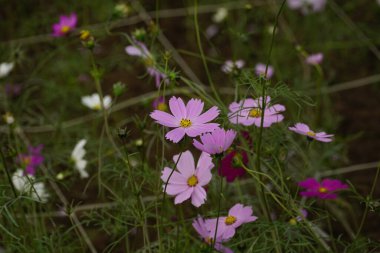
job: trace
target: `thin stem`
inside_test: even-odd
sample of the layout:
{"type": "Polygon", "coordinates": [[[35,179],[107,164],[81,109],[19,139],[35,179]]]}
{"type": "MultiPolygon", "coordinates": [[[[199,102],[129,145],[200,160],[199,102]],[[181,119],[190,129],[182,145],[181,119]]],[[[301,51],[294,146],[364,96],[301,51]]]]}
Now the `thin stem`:
{"type": "Polygon", "coordinates": [[[12,182],[12,181],[7,165],[4,154],[2,148],[0,151],[1,155],[1,157],[4,169],[6,172],[8,180],[12,190],[15,197],[16,199],[18,196],[16,190],[12,182]]]}
{"type": "MultiPolygon", "coordinates": [[[[220,187],[218,194],[218,205],[217,214],[215,230],[214,237],[212,242],[210,245],[212,250],[215,246],[216,240],[218,228],[220,215],[221,205],[221,198],[223,190],[223,176],[221,175],[219,175],[220,179],[219,183],[220,187]]],[[[219,163],[219,159],[221,158],[217,158],[216,161],[216,165],[215,167],[217,172],[219,171],[218,169],[219,163]]]]}
{"type": "Polygon", "coordinates": [[[363,227],[368,214],[369,208],[368,200],[369,202],[372,198],[377,182],[380,172],[380,165],[378,165],[376,173],[371,189],[370,193],[367,197],[366,202],[367,200],[365,210],[361,220],[360,225],[355,237],[356,238],[358,237],[363,227]]]}
{"type": "Polygon", "coordinates": [[[211,75],[208,68],[207,61],[205,57],[201,42],[199,27],[198,20],[198,0],[195,0],[194,3],[194,24],[197,42],[200,53],[204,67],[205,69],[209,84],[210,84],[213,94],[220,104],[223,104],[222,100],[221,100],[219,95],[212,80],[211,75]]]}

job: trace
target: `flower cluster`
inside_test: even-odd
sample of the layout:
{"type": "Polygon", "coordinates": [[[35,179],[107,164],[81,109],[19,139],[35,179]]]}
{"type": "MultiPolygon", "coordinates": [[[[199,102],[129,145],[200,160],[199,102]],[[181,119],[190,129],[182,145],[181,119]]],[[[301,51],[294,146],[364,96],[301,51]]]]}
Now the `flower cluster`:
{"type": "Polygon", "coordinates": [[[205,243],[214,245],[215,249],[221,252],[228,253],[233,252],[232,250],[222,245],[222,243],[230,240],[235,234],[237,228],[246,223],[249,223],[257,220],[257,217],[252,215],[252,207],[243,205],[239,203],[233,206],[229,211],[227,216],[216,218],[206,219],[205,221],[201,216],[193,220],[193,226],[194,228],[205,243]]]}

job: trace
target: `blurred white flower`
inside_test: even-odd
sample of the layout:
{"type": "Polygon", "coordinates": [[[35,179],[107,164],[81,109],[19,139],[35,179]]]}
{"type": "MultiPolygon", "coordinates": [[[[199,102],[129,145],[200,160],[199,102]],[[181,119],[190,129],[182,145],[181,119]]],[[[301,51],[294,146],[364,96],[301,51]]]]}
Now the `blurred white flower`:
{"type": "Polygon", "coordinates": [[[12,182],[16,190],[23,194],[25,194],[37,201],[41,201],[42,203],[46,203],[49,197],[49,193],[46,191],[45,186],[43,182],[35,182],[35,177],[31,175],[27,174],[26,175],[22,169],[18,169],[12,176],[12,182]]]}
{"type": "Polygon", "coordinates": [[[244,67],[245,63],[243,60],[238,60],[234,61],[230,60],[228,60],[222,65],[221,70],[226,73],[230,73],[233,72],[234,69],[240,69],[244,67]]]}
{"type": "MultiPolygon", "coordinates": [[[[101,102],[99,94],[95,93],[94,94],[86,96],[85,96],[81,98],[82,104],[89,108],[93,110],[101,110],[101,102]]],[[[103,98],[103,104],[105,109],[106,109],[110,108],[112,100],[110,96],[108,95],[103,98]]]]}
{"type": "Polygon", "coordinates": [[[83,157],[85,156],[86,152],[85,148],[84,150],[84,145],[86,144],[87,140],[83,139],[79,141],[74,148],[71,154],[71,158],[74,162],[75,169],[80,173],[81,178],[88,178],[89,176],[88,172],[85,169],[87,162],[83,157]]]}
{"type": "Polygon", "coordinates": [[[0,64],[0,78],[7,76],[12,70],[14,68],[14,64],[13,62],[7,63],[8,62],[4,62],[0,64]]]}
{"type": "Polygon", "coordinates": [[[14,123],[15,120],[13,116],[10,112],[6,112],[3,116],[3,118],[6,124],[10,125],[14,123]]]}
{"type": "Polygon", "coordinates": [[[217,23],[221,23],[228,15],[228,10],[225,8],[218,8],[216,12],[213,16],[212,18],[213,22],[217,23]]]}

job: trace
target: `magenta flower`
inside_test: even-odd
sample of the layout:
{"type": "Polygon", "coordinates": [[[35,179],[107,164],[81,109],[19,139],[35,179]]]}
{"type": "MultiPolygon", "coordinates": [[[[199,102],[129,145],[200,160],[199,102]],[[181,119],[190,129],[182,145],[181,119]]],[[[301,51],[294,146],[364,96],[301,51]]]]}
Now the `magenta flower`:
{"type": "MultiPolygon", "coordinates": [[[[202,239],[206,244],[210,245],[213,243],[214,237],[215,234],[212,234],[211,229],[202,217],[199,216],[198,218],[194,219],[192,225],[194,229],[195,229],[202,239]]],[[[222,242],[228,241],[220,236],[215,238],[214,248],[218,251],[224,253],[234,253],[231,249],[226,247],[222,245],[222,242]]]]}
{"type": "Polygon", "coordinates": [[[192,153],[189,151],[184,151],[180,157],[180,154],[173,156],[174,163],[177,163],[177,171],[173,171],[173,169],[166,167],[163,169],[161,178],[164,183],[163,188],[165,191],[165,186],[167,182],[166,191],[167,195],[175,196],[175,204],[179,204],[190,198],[193,205],[197,207],[201,206],[207,198],[206,190],[202,187],[209,183],[212,177],[211,170],[214,166],[212,159],[208,153],[202,153],[198,161],[197,167],[195,167],[194,159],[192,153]]]}
{"type": "MultiPolygon", "coordinates": [[[[244,207],[242,204],[236,204],[228,211],[228,216],[220,217],[218,221],[217,236],[221,238],[226,240],[231,238],[235,235],[235,230],[243,224],[255,221],[257,217],[252,215],[253,212],[251,207],[249,206],[244,207]]],[[[216,228],[216,224],[217,218],[215,218],[206,220],[207,225],[211,228],[211,233],[215,233],[216,228]]]]}
{"type": "MultiPolygon", "coordinates": [[[[247,99],[236,102],[231,103],[229,107],[230,112],[228,116],[231,122],[235,124],[241,124],[245,126],[255,125],[260,128],[262,113],[263,115],[262,104],[262,97],[261,97],[257,99],[247,99]]],[[[285,118],[279,113],[285,111],[285,107],[283,105],[279,104],[270,105],[271,98],[268,95],[266,98],[266,104],[264,112],[264,116],[263,127],[270,127],[274,123],[280,122],[285,118]]]]}
{"type": "Polygon", "coordinates": [[[287,4],[290,9],[298,9],[300,10],[302,14],[306,15],[310,13],[320,12],[321,11],[325,8],[326,2],[326,0],[288,0],[287,4]]]}
{"type": "Polygon", "coordinates": [[[37,167],[41,165],[43,163],[44,159],[44,158],[41,154],[42,149],[44,145],[38,145],[37,147],[29,146],[28,149],[28,153],[26,154],[20,154],[17,159],[18,161],[25,169],[24,173],[30,175],[34,176],[36,172],[37,167]]]}
{"type": "Polygon", "coordinates": [[[216,123],[206,123],[216,118],[220,114],[218,109],[215,105],[207,111],[201,115],[205,103],[198,99],[192,99],[188,102],[186,106],[181,98],[177,98],[173,96],[169,101],[169,107],[172,115],[168,113],[157,110],[153,111],[150,115],[156,122],[164,126],[175,128],[167,133],[165,137],[177,144],[186,134],[190,137],[195,137],[200,135],[203,133],[212,131],[220,125],[216,123]]]}
{"type": "Polygon", "coordinates": [[[323,199],[335,199],[337,196],[334,192],[348,188],[348,185],[343,183],[339,180],[333,179],[323,179],[320,184],[316,179],[312,178],[309,178],[305,180],[298,183],[299,186],[306,189],[306,191],[304,191],[300,192],[300,195],[306,197],[315,197],[323,199]]]}
{"type": "Polygon", "coordinates": [[[307,57],[305,61],[307,64],[312,65],[318,65],[322,62],[324,57],[323,53],[315,53],[317,54],[312,54],[307,57]]]}
{"type": "Polygon", "coordinates": [[[152,103],[154,109],[162,111],[167,111],[168,109],[168,107],[165,101],[165,98],[161,96],[157,98],[153,101],[153,105],[152,103]]]}
{"type": "Polygon", "coordinates": [[[308,139],[311,140],[315,139],[315,140],[323,142],[331,142],[334,135],[330,134],[326,134],[325,132],[319,132],[317,133],[311,130],[310,129],[308,125],[301,123],[296,123],[294,127],[289,127],[289,131],[290,130],[299,134],[307,136],[308,139]]]}
{"type": "Polygon", "coordinates": [[[268,65],[267,73],[266,77],[265,75],[266,65],[261,63],[258,63],[255,67],[255,72],[257,76],[266,78],[271,79],[274,74],[274,68],[272,66],[268,65]]]}
{"type": "Polygon", "coordinates": [[[61,15],[58,23],[52,25],[53,32],[53,36],[56,37],[62,37],[66,35],[72,31],[74,29],[75,29],[77,22],[77,15],[74,13],[72,13],[72,14],[68,16],[64,15],[61,15]]]}
{"type": "Polygon", "coordinates": [[[238,60],[234,61],[230,60],[228,60],[222,65],[221,70],[225,73],[232,73],[234,70],[241,69],[244,67],[245,63],[243,60],[238,60]]]}
{"type": "Polygon", "coordinates": [[[242,151],[231,151],[222,159],[221,160],[221,164],[219,170],[219,175],[224,176],[229,183],[234,181],[236,178],[245,175],[246,172],[241,163],[245,164],[248,162],[248,158],[246,152],[242,151]]]}
{"type": "Polygon", "coordinates": [[[218,154],[222,153],[228,149],[231,145],[236,136],[236,132],[233,130],[227,130],[227,131],[218,127],[210,133],[205,133],[200,136],[202,143],[201,143],[197,140],[193,139],[193,145],[198,149],[211,155],[218,154]]]}

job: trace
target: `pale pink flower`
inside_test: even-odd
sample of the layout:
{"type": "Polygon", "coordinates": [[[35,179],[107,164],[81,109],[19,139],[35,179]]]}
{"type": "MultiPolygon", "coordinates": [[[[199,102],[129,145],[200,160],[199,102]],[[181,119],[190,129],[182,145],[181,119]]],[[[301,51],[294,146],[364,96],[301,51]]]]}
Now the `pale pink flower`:
{"type": "Polygon", "coordinates": [[[318,141],[325,142],[331,142],[334,135],[332,134],[327,134],[324,132],[319,132],[317,133],[311,130],[308,125],[301,123],[296,123],[294,127],[289,127],[289,131],[290,130],[299,134],[304,135],[309,139],[312,140],[314,139],[318,141]]]}
{"type": "MultiPolygon", "coordinates": [[[[230,112],[228,116],[231,122],[235,124],[241,124],[246,126],[255,125],[260,128],[262,113],[263,115],[262,104],[262,97],[256,99],[250,99],[250,98],[236,102],[231,103],[229,107],[230,112]]],[[[263,127],[270,127],[274,123],[281,122],[285,117],[279,113],[285,111],[285,107],[281,104],[277,104],[271,105],[270,102],[271,98],[267,95],[265,106],[263,123],[263,127]]]]}
{"type": "Polygon", "coordinates": [[[274,68],[272,66],[268,65],[267,73],[266,77],[265,75],[266,65],[261,63],[257,63],[255,67],[255,72],[257,76],[266,78],[271,79],[274,74],[274,68]]]}
{"type": "Polygon", "coordinates": [[[157,88],[159,88],[161,84],[161,80],[163,80],[164,84],[168,84],[170,83],[168,77],[167,79],[167,75],[156,68],[151,66],[152,67],[147,67],[147,72],[150,76],[154,78],[155,82],[157,88]]]}
{"type": "MultiPolygon", "coordinates": [[[[247,206],[245,207],[241,204],[235,204],[229,211],[227,216],[219,217],[217,231],[217,237],[227,240],[233,237],[237,228],[243,224],[255,221],[257,217],[252,215],[253,211],[251,206],[247,206]]],[[[211,228],[211,232],[215,234],[217,218],[216,218],[206,220],[207,225],[211,228]]]]}
{"type": "Polygon", "coordinates": [[[292,9],[298,9],[300,10],[302,14],[306,15],[310,13],[320,12],[321,11],[325,8],[326,2],[326,0],[288,0],[287,3],[289,8],[292,9]]]}
{"type": "Polygon", "coordinates": [[[127,46],[125,49],[126,53],[131,56],[136,56],[146,60],[152,59],[152,57],[153,57],[148,49],[145,44],[139,41],[135,40],[134,39],[134,44],[132,45],[127,46]]]}
{"type": "Polygon", "coordinates": [[[232,73],[235,69],[242,69],[244,67],[245,63],[243,60],[238,60],[234,61],[230,60],[228,60],[222,65],[221,70],[224,72],[228,74],[228,73],[232,73]]]}
{"type": "Polygon", "coordinates": [[[54,24],[53,24],[52,28],[53,30],[53,34],[51,34],[55,37],[62,37],[66,35],[76,28],[77,20],[77,15],[74,13],[72,13],[72,14],[68,16],[64,15],[61,15],[58,23],[54,24]]]}
{"type": "Polygon", "coordinates": [[[178,143],[186,134],[190,137],[195,137],[200,135],[203,133],[212,131],[220,125],[216,123],[207,123],[213,120],[220,114],[218,109],[215,105],[207,111],[201,115],[205,103],[198,99],[192,99],[188,102],[186,106],[181,98],[177,98],[173,96],[169,101],[169,107],[172,114],[171,114],[158,110],[153,111],[150,115],[156,122],[160,124],[174,129],[170,131],[165,135],[166,139],[173,141],[174,143],[178,143]]]}
{"type": "MultiPolygon", "coordinates": [[[[214,234],[212,234],[211,229],[207,224],[205,220],[202,217],[198,216],[198,218],[194,219],[192,225],[194,229],[195,229],[202,239],[206,244],[210,245],[213,243],[214,239],[214,234]]],[[[218,251],[224,253],[234,253],[231,249],[226,247],[222,245],[223,244],[221,243],[229,240],[224,239],[220,236],[215,238],[214,248],[218,251]]]]}
{"type": "Polygon", "coordinates": [[[203,152],[198,161],[197,167],[196,168],[192,153],[190,151],[186,151],[181,154],[173,156],[174,163],[177,164],[177,170],[173,172],[173,169],[166,167],[163,169],[161,179],[164,181],[163,190],[166,186],[166,193],[172,196],[176,196],[174,200],[175,204],[179,204],[190,198],[191,198],[191,202],[194,206],[198,207],[205,203],[207,196],[205,189],[202,187],[209,183],[212,177],[211,170],[214,166],[211,156],[208,154],[203,152]]]}
{"type": "Polygon", "coordinates": [[[210,133],[205,133],[200,136],[202,143],[197,140],[193,139],[193,145],[198,149],[211,155],[218,154],[222,153],[228,149],[231,145],[236,136],[236,132],[233,130],[227,130],[227,131],[218,127],[210,133]]]}
{"type": "Polygon", "coordinates": [[[323,53],[315,53],[317,54],[312,54],[307,57],[305,61],[307,64],[312,65],[318,65],[322,62],[324,57],[323,53]]]}

